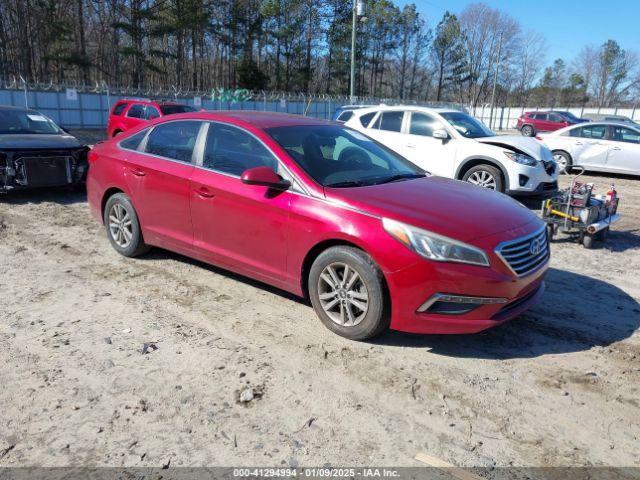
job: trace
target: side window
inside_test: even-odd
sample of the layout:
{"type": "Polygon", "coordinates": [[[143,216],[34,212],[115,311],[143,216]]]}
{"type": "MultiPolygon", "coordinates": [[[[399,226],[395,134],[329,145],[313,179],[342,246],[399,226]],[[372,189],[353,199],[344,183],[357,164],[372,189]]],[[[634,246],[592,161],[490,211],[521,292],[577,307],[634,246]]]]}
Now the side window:
{"type": "Polygon", "coordinates": [[[433,135],[433,131],[443,127],[442,126],[441,123],[434,118],[429,115],[421,113],[414,112],[411,114],[410,129],[409,133],[411,134],[431,137],[433,135]]]}
{"type": "Polygon", "coordinates": [[[176,121],[157,125],[150,133],[146,143],[145,152],[151,154],[187,163],[191,163],[194,148],[201,125],[200,121],[176,121]]]}
{"type": "Polygon", "coordinates": [[[237,127],[225,124],[211,123],[209,127],[203,161],[203,167],[223,173],[239,177],[246,169],[262,166],[266,166],[278,171],[279,165],[273,154],[259,141],[249,133],[237,127]]]}
{"type": "Polygon", "coordinates": [[[555,123],[563,122],[564,120],[564,118],[559,115],[555,114],[549,114],[549,120],[552,122],[557,122],[555,123]]]}
{"type": "Polygon", "coordinates": [[[149,129],[147,128],[125,139],[120,142],[120,147],[125,149],[132,150],[137,150],[139,147],[141,142],[148,133],[149,129]]]}
{"type": "Polygon", "coordinates": [[[371,128],[395,132],[400,132],[401,130],[404,113],[403,111],[383,111],[378,118],[375,123],[371,128]]]}
{"type": "Polygon", "coordinates": [[[543,113],[538,113],[534,114],[533,118],[537,120],[545,121],[548,119],[548,115],[543,113]]]}
{"type": "Polygon", "coordinates": [[[369,124],[373,118],[375,116],[376,112],[371,112],[360,116],[359,120],[362,126],[366,128],[369,124]]]}
{"type": "Polygon", "coordinates": [[[640,132],[630,129],[624,127],[614,126],[612,128],[612,136],[611,140],[629,143],[633,143],[637,144],[640,143],[640,132]]]}
{"type": "Polygon", "coordinates": [[[159,112],[155,107],[151,106],[147,106],[145,110],[145,113],[144,118],[150,120],[161,117],[159,112]]]}
{"type": "Polygon", "coordinates": [[[340,122],[345,122],[352,118],[353,114],[353,111],[349,110],[343,112],[338,116],[337,121],[340,122]]]}
{"type": "Polygon", "coordinates": [[[112,115],[119,116],[120,116],[127,105],[128,104],[124,102],[122,103],[117,104],[113,110],[112,115]]]}
{"type": "Polygon", "coordinates": [[[139,104],[133,104],[129,109],[126,116],[128,117],[135,118],[143,118],[144,113],[144,109],[143,105],[139,104]]]}

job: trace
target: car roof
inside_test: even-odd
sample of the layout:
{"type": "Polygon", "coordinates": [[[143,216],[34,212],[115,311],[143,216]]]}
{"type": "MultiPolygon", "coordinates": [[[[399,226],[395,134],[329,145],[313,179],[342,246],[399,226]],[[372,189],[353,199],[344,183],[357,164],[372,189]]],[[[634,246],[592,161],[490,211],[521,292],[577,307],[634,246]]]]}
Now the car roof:
{"type": "Polygon", "coordinates": [[[18,106],[0,105],[0,110],[3,111],[19,111],[27,113],[40,113],[35,110],[28,108],[18,106]]]}
{"type": "Polygon", "coordinates": [[[162,100],[141,99],[135,98],[125,98],[118,101],[117,103],[137,103],[146,104],[169,105],[186,105],[188,104],[177,102],[178,101],[162,100]]]}
{"type": "MultiPolygon", "coordinates": [[[[237,111],[233,110],[226,111],[200,111],[176,114],[170,116],[171,120],[186,119],[221,121],[227,121],[238,125],[247,126],[251,126],[262,129],[285,126],[324,125],[338,125],[334,122],[305,116],[274,112],[242,110],[237,111]]],[[[159,120],[155,120],[154,123],[164,123],[159,120]]]]}
{"type": "Polygon", "coordinates": [[[395,111],[399,110],[406,111],[421,111],[429,113],[452,113],[456,112],[461,113],[465,113],[449,107],[428,107],[413,105],[381,105],[379,106],[371,107],[359,109],[354,112],[357,116],[361,116],[371,112],[384,111],[395,111]]]}
{"type": "Polygon", "coordinates": [[[572,130],[578,128],[582,128],[602,125],[605,126],[617,126],[626,128],[630,128],[640,132],[640,127],[634,125],[627,122],[599,121],[591,121],[593,122],[580,123],[568,126],[550,133],[550,135],[560,134],[564,132],[572,130]]]}

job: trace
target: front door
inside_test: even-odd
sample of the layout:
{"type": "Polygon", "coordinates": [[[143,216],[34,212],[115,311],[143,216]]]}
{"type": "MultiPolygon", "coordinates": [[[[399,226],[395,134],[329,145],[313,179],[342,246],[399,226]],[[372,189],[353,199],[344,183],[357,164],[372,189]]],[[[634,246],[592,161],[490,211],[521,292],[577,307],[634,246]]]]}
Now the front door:
{"type": "Polygon", "coordinates": [[[611,147],[608,153],[606,165],[607,169],[621,173],[640,174],[640,132],[633,129],[621,126],[610,126],[610,139],[611,147]]]}
{"type": "Polygon", "coordinates": [[[588,125],[572,130],[571,135],[576,135],[580,137],[575,140],[575,154],[574,156],[577,160],[576,164],[588,167],[592,167],[601,168],[605,165],[610,147],[611,142],[607,139],[607,126],[602,124],[596,124],[592,125],[588,125]]]}
{"type": "Polygon", "coordinates": [[[445,140],[433,138],[433,131],[438,130],[446,130],[443,124],[433,116],[422,112],[411,112],[404,138],[402,155],[421,168],[435,175],[452,178],[454,174],[454,164],[456,143],[454,139],[445,140]]]}
{"type": "Polygon", "coordinates": [[[208,124],[206,143],[200,167],[196,169],[191,180],[191,210],[194,228],[194,247],[199,250],[204,258],[212,262],[277,284],[283,281],[286,271],[288,225],[292,192],[288,191],[274,191],[266,187],[243,184],[239,178],[246,169],[259,166],[267,166],[284,175],[278,161],[263,143],[246,130],[230,125],[212,122],[208,124]]]}
{"type": "Polygon", "coordinates": [[[168,122],[155,126],[137,152],[126,151],[126,165],[124,173],[133,202],[139,217],[145,238],[149,243],[170,249],[182,251],[191,247],[193,236],[189,200],[190,195],[189,180],[194,170],[194,152],[200,130],[203,124],[199,121],[184,120],[168,122]]]}

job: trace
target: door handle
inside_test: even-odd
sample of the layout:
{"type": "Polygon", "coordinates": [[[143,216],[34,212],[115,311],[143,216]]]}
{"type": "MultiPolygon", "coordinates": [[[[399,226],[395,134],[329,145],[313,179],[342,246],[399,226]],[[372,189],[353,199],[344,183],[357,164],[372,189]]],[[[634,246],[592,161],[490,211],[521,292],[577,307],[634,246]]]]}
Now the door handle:
{"type": "Polygon", "coordinates": [[[583,142],[575,142],[575,145],[583,145],[583,142]]]}
{"type": "Polygon", "coordinates": [[[203,187],[196,190],[197,195],[203,198],[211,198],[215,196],[215,194],[203,187]]]}
{"type": "Polygon", "coordinates": [[[613,150],[621,150],[621,148],[617,146],[616,146],[611,149],[613,150]]]}
{"type": "Polygon", "coordinates": [[[415,145],[413,144],[406,144],[406,147],[409,148],[415,148],[415,145]]]}
{"type": "Polygon", "coordinates": [[[140,177],[142,177],[146,175],[146,172],[140,169],[131,168],[130,170],[133,175],[140,177]]]}

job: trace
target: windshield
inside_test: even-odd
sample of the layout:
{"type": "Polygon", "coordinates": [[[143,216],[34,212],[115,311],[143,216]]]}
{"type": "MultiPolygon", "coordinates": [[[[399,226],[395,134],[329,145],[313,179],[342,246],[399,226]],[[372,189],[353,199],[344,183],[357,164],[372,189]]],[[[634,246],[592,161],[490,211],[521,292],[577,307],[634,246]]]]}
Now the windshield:
{"type": "Polygon", "coordinates": [[[478,138],[494,136],[497,135],[483,124],[483,123],[467,114],[460,112],[445,112],[439,114],[448,122],[462,135],[467,138],[478,138]]]}
{"type": "Polygon", "coordinates": [[[48,118],[35,111],[23,110],[0,110],[0,134],[61,134],[61,129],[48,118]]]}
{"type": "Polygon", "coordinates": [[[187,105],[181,105],[177,104],[175,105],[161,105],[160,108],[164,116],[165,115],[177,114],[181,113],[194,112],[197,110],[195,108],[187,105]]]}
{"type": "Polygon", "coordinates": [[[338,125],[316,126],[279,127],[267,129],[266,132],[289,153],[292,158],[315,180],[323,186],[332,187],[358,187],[405,180],[425,176],[425,172],[398,155],[358,132],[338,125]]]}

